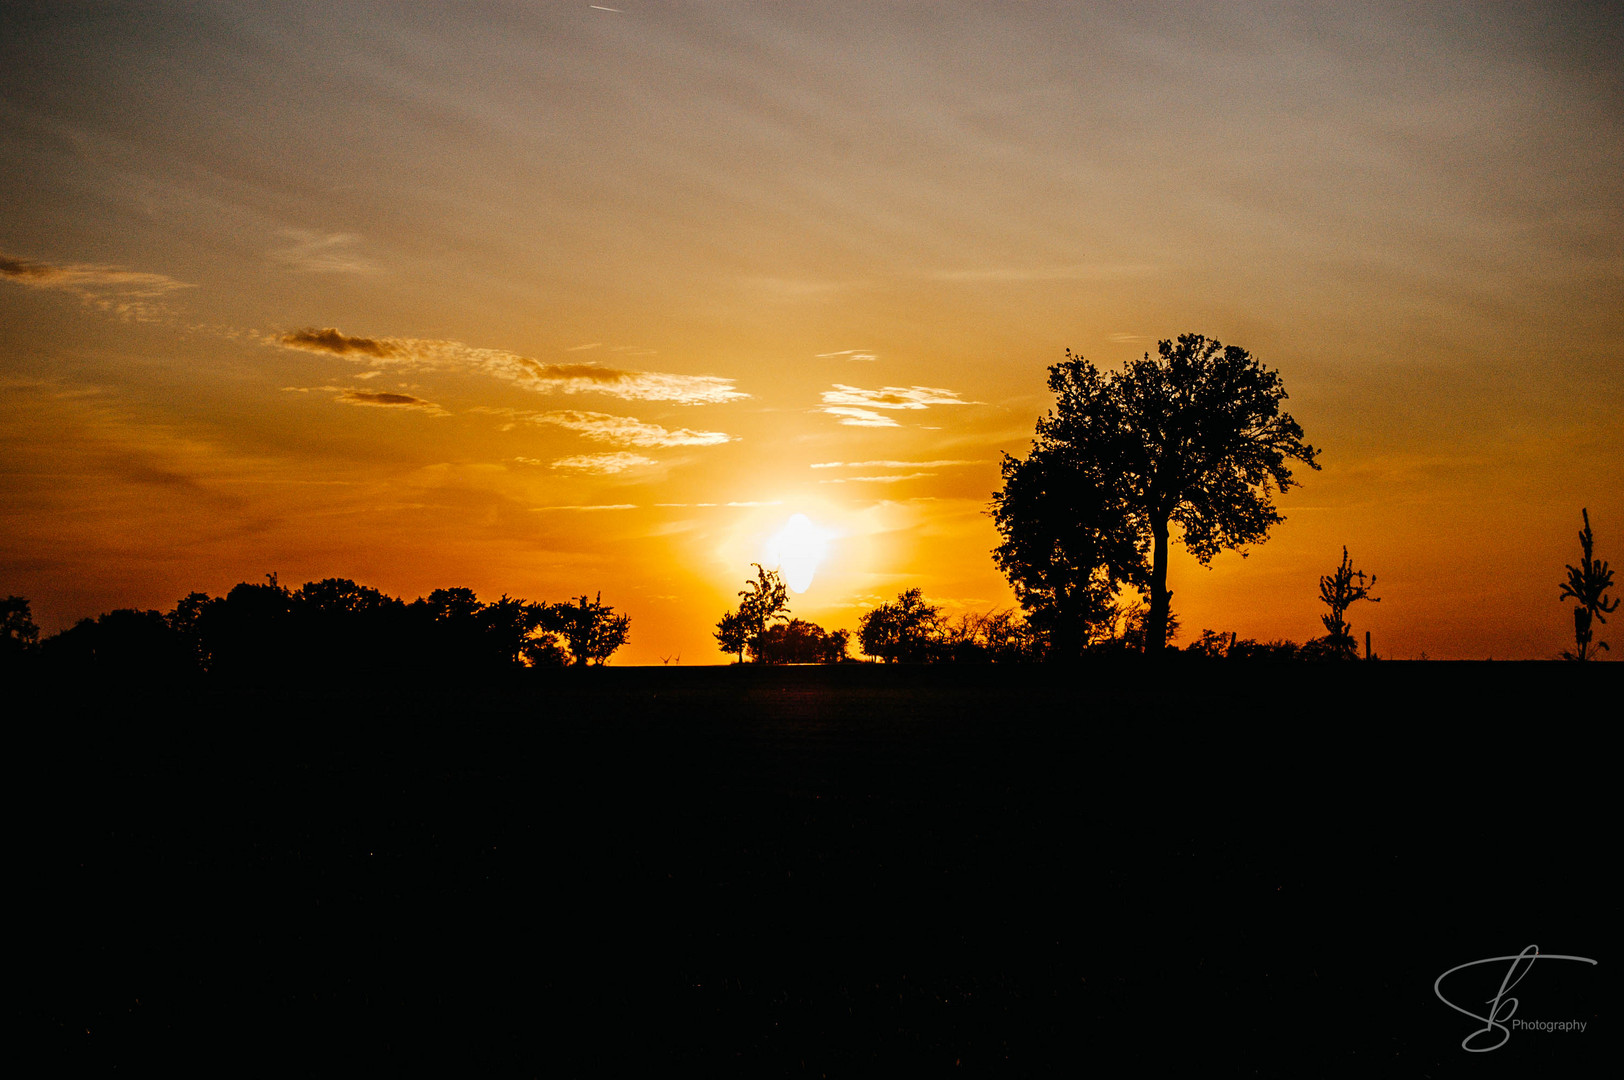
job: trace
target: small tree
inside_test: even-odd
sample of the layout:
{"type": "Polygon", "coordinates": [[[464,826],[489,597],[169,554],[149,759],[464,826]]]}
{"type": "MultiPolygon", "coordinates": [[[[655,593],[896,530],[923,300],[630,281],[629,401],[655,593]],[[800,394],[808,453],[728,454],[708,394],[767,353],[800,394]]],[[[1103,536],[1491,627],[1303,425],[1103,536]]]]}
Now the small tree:
{"type": "Polygon", "coordinates": [[[17,660],[33,651],[38,643],[39,631],[32,618],[29,600],[19,596],[7,596],[0,604],[0,663],[17,660]]]}
{"type": "Polygon", "coordinates": [[[717,625],[715,636],[724,652],[736,654],[740,663],[744,662],[744,653],[750,642],[749,629],[741,612],[733,611],[724,615],[717,625]]]}
{"type": "Polygon", "coordinates": [[[773,620],[788,621],[788,590],[778,570],[765,570],[759,563],[752,563],[757,573],[756,581],[746,581],[746,588],[738,593],[742,600],[737,611],[724,616],[718,624],[715,636],[725,651],[738,654],[741,663],[747,648],[758,660],[761,655],[761,640],[773,620]]]}
{"type": "Polygon", "coordinates": [[[843,630],[828,632],[819,626],[799,619],[792,619],[786,623],[769,627],[761,636],[757,660],[771,664],[816,664],[837,663],[844,659],[850,632],[843,630]]]}
{"type": "Polygon", "coordinates": [[[1607,642],[1593,641],[1593,625],[1606,622],[1605,615],[1617,609],[1620,599],[1606,597],[1605,593],[1611,587],[1613,572],[1605,562],[1593,558],[1594,541],[1588,517],[1588,509],[1583,509],[1584,528],[1579,535],[1583,556],[1579,567],[1567,565],[1568,579],[1562,586],[1559,602],[1572,596],[1579,605],[1574,611],[1576,650],[1562,653],[1565,659],[1583,661],[1593,658],[1597,649],[1608,650],[1607,642]]]}
{"type": "Polygon", "coordinates": [[[601,592],[590,603],[585,595],[581,596],[575,604],[561,603],[548,605],[543,609],[542,628],[562,636],[574,665],[583,666],[589,663],[599,667],[628,640],[629,634],[629,616],[614,614],[612,607],[601,604],[601,592]]]}
{"type": "Polygon", "coordinates": [[[1329,632],[1326,641],[1333,657],[1345,659],[1357,658],[1357,650],[1350,626],[1343,617],[1348,607],[1359,599],[1378,603],[1380,598],[1369,596],[1369,590],[1375,586],[1375,577],[1353,569],[1347,550],[1344,545],[1342,561],[1334,575],[1320,577],[1321,600],[1330,607],[1331,613],[1322,617],[1322,622],[1329,632]]]}
{"type": "Polygon", "coordinates": [[[895,603],[881,605],[865,613],[860,619],[859,636],[863,653],[891,662],[920,662],[929,659],[940,632],[941,618],[939,608],[924,602],[921,589],[913,588],[899,594],[895,603]]]}

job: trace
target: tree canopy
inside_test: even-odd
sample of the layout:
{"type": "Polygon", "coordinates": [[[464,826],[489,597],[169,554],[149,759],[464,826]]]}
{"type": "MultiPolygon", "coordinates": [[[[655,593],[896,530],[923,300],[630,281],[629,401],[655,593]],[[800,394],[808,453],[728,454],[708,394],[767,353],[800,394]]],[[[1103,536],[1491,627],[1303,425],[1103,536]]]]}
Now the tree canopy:
{"type": "Polygon", "coordinates": [[[629,638],[629,616],[615,614],[612,607],[602,604],[600,592],[591,602],[583,594],[575,604],[564,603],[547,605],[541,612],[540,623],[544,628],[562,636],[573,664],[601,666],[629,638]]]}
{"type": "Polygon", "coordinates": [[[756,571],[756,580],[746,582],[746,588],[738,593],[741,599],[738,609],[723,616],[713,634],[725,652],[738,654],[741,663],[747,649],[760,659],[763,636],[774,621],[788,622],[788,589],[778,570],[766,570],[758,563],[751,563],[756,571]]]}
{"type": "Polygon", "coordinates": [[[1287,397],[1278,373],[1264,368],[1247,350],[1188,333],[1108,375],[1072,352],[1049,370],[1048,386],[1057,395],[1056,406],[1038,422],[1031,456],[1024,461],[1005,455],[1003,490],[995,494],[992,511],[1004,541],[994,553],[1036,623],[1048,630],[1062,654],[1086,639],[1120,586],[1127,583],[1149,592],[1145,650],[1158,654],[1165,648],[1171,597],[1167,582],[1168,544],[1174,524],[1186,548],[1205,566],[1218,551],[1260,542],[1281,518],[1270,496],[1294,484],[1289,462],[1296,459],[1317,470],[1316,449],[1304,442],[1302,428],[1279,405],[1287,397]]]}
{"type": "Polygon", "coordinates": [[[922,662],[932,658],[933,646],[938,637],[941,624],[940,609],[925,601],[921,589],[912,588],[898,595],[896,602],[882,604],[864,613],[859,622],[859,639],[864,653],[891,662],[922,662]]]}

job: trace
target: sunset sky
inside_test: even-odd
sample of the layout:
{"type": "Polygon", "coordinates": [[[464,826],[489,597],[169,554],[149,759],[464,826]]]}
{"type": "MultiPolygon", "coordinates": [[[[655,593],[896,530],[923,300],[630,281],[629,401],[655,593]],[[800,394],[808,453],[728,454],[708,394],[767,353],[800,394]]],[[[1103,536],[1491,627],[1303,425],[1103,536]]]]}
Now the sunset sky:
{"type": "MultiPolygon", "coordinates": [[[[445,585],[548,601],[595,593],[633,619],[617,663],[725,663],[710,633],[777,532],[798,512],[824,533],[828,555],[792,612],[834,629],[911,586],[952,614],[1012,606],[987,509],[1003,451],[1024,455],[1049,398],[1045,370],[1070,348],[1109,370],[1186,331],[1245,347],[1280,375],[1323,471],[1300,470],[1269,542],[1201,568],[1176,547],[1170,582],[1185,644],[1204,628],[1299,641],[1322,633],[1317,584],[1347,549],[1382,598],[1348,614],[1392,658],[1547,658],[1572,645],[1571,607],[1556,599],[1587,506],[1602,558],[1624,565],[1624,9],[1620,4],[1207,4],[988,2],[83,3],[54,0],[0,8],[0,595],[26,595],[45,633],[117,607],[168,609],[193,589],[220,595],[237,582],[348,577],[409,600],[445,585]]],[[[1624,651],[1624,616],[1599,635],[1624,651]]]]}

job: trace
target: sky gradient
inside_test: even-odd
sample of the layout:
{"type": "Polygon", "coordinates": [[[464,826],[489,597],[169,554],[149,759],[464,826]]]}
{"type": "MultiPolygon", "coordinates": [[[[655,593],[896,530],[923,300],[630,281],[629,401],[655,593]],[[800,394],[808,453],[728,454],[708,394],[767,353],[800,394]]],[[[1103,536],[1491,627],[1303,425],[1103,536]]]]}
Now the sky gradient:
{"type": "Polygon", "coordinates": [[[239,581],[351,578],[409,600],[444,585],[550,601],[596,592],[633,620],[619,663],[724,663],[710,632],[780,528],[799,512],[827,534],[828,557],[792,612],[833,629],[912,586],[953,614],[1012,606],[987,509],[1002,452],[1024,455],[1048,397],[1045,371],[1070,348],[1109,370],[1186,331],[1245,347],[1280,375],[1323,471],[1300,470],[1269,542],[1201,568],[1176,546],[1169,580],[1185,643],[1207,628],[1263,639],[1319,636],[1318,582],[1348,549],[1383,601],[1348,613],[1388,657],[1547,658],[1572,645],[1571,607],[1556,600],[1588,506],[1600,557],[1624,564],[1624,17],[1619,4],[611,3],[5,5],[0,30],[0,594],[26,595],[46,633],[116,607],[168,608],[194,588],[219,595],[239,581]]]}

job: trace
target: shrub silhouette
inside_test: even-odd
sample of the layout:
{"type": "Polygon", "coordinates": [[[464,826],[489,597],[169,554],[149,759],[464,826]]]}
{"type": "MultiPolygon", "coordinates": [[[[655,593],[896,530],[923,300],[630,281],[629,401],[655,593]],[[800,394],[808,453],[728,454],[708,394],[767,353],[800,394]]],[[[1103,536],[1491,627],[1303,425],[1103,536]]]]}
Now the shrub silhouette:
{"type": "Polygon", "coordinates": [[[1332,656],[1345,659],[1357,658],[1357,648],[1350,626],[1343,617],[1349,606],[1360,599],[1378,603],[1380,598],[1369,596],[1369,590],[1375,586],[1376,579],[1373,574],[1367,579],[1364,573],[1353,569],[1347,550],[1344,545],[1342,561],[1334,574],[1320,577],[1320,593],[1322,601],[1330,607],[1330,614],[1320,617],[1328,632],[1324,641],[1332,656]]]}

